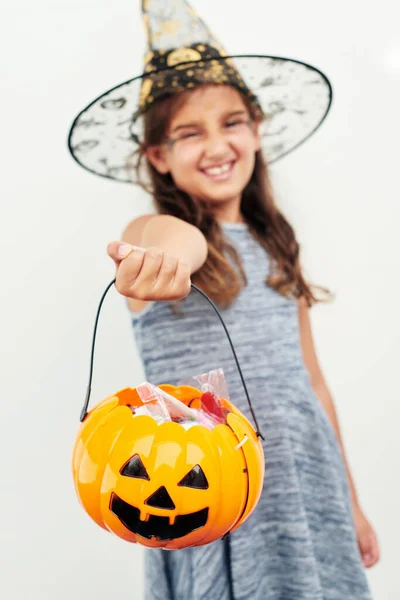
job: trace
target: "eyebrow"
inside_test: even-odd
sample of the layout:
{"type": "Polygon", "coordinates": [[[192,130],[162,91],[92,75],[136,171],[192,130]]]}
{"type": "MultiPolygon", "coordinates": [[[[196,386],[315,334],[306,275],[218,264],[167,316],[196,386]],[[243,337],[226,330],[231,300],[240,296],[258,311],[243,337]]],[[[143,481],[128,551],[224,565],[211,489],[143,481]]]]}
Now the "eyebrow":
{"type": "MultiPolygon", "coordinates": [[[[171,133],[174,133],[180,130],[180,129],[184,129],[197,126],[201,123],[195,121],[179,125],[172,130],[171,133]]],[[[247,114],[245,110],[244,109],[240,109],[240,110],[235,111],[227,113],[228,114],[223,115],[222,119],[231,118],[234,116],[245,115],[247,114]]]]}

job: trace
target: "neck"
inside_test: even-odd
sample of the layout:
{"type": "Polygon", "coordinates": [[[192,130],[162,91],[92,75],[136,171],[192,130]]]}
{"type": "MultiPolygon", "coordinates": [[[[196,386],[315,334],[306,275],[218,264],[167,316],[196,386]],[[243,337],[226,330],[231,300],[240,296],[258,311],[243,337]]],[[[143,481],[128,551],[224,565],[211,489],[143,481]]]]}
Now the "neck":
{"type": "Polygon", "coordinates": [[[241,197],[232,201],[228,202],[224,205],[218,206],[215,208],[214,213],[216,220],[221,223],[244,223],[245,221],[241,212],[240,207],[241,201],[241,197]]]}

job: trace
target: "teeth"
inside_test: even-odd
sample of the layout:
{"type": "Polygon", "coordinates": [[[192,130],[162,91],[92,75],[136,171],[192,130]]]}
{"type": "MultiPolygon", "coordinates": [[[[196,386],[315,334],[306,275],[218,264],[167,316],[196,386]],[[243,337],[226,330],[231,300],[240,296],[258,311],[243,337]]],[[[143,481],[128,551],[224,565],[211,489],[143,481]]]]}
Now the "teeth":
{"type": "Polygon", "coordinates": [[[226,172],[230,169],[231,163],[226,163],[220,167],[216,167],[210,168],[205,170],[206,173],[212,175],[218,175],[222,174],[226,172]]]}

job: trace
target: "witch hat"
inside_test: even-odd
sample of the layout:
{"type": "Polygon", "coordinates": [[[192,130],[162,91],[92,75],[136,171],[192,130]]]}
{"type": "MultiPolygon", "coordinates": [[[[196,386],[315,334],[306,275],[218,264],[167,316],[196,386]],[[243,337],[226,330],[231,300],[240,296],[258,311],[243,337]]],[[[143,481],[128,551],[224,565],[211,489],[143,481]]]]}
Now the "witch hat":
{"type": "Polygon", "coordinates": [[[142,115],[155,102],[168,95],[209,83],[232,85],[248,97],[265,117],[260,128],[264,155],[268,163],[275,162],[301,145],[319,128],[329,111],[332,99],[332,87],[327,77],[317,68],[298,60],[268,55],[229,55],[187,1],[142,0],[142,12],[148,44],[144,58],[144,69],[142,74],[112,88],[98,97],[79,113],[71,126],[68,143],[71,154],[80,165],[91,172],[112,179],[135,183],[130,160],[140,146],[142,131],[142,115]]]}

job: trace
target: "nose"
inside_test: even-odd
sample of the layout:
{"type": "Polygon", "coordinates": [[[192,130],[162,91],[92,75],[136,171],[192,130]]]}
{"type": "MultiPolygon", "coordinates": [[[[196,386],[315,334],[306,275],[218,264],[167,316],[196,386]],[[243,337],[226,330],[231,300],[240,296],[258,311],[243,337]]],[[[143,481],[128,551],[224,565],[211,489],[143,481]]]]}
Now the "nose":
{"type": "Polygon", "coordinates": [[[172,510],[176,508],[167,490],[164,486],[159,487],[145,502],[145,504],[155,508],[167,509],[172,510]]]}
{"type": "Polygon", "coordinates": [[[207,157],[215,159],[224,157],[229,151],[229,147],[227,141],[224,137],[220,132],[216,132],[211,135],[211,133],[207,138],[205,146],[205,154],[207,157]]]}

